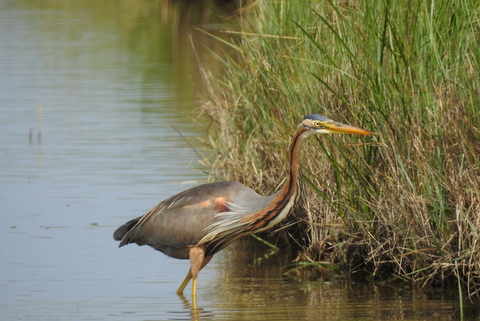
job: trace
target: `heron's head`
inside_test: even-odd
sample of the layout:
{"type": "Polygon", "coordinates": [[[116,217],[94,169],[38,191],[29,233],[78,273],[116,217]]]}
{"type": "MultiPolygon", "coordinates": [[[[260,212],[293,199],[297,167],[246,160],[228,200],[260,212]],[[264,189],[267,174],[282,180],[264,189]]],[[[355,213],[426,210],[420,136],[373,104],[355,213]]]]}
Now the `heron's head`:
{"type": "Polygon", "coordinates": [[[308,136],[317,134],[349,133],[351,134],[364,135],[373,135],[374,133],[360,128],[339,123],[332,120],[322,115],[315,114],[311,114],[304,117],[304,119],[300,122],[299,127],[302,126],[305,128],[304,134],[308,136]]]}

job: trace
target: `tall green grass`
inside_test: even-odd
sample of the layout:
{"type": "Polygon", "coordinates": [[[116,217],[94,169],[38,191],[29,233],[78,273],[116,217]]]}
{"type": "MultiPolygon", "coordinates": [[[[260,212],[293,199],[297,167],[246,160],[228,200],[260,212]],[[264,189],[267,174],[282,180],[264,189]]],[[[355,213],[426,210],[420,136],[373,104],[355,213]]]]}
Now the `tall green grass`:
{"type": "Polygon", "coordinates": [[[470,295],[478,295],[480,287],[480,45],[480,10],[476,0],[400,1],[263,1],[243,14],[235,40],[229,42],[227,58],[218,57],[226,66],[225,76],[211,85],[209,101],[202,110],[214,123],[209,129],[209,144],[217,151],[208,164],[215,179],[236,179],[256,188],[260,193],[271,193],[278,189],[286,172],[286,155],[289,138],[301,117],[312,112],[323,114],[335,120],[371,130],[379,134],[372,138],[345,136],[322,137],[309,143],[304,149],[303,168],[307,185],[303,204],[296,217],[297,240],[304,246],[304,259],[316,261],[329,261],[352,273],[372,277],[395,277],[425,284],[457,285],[458,279],[470,295]]]}

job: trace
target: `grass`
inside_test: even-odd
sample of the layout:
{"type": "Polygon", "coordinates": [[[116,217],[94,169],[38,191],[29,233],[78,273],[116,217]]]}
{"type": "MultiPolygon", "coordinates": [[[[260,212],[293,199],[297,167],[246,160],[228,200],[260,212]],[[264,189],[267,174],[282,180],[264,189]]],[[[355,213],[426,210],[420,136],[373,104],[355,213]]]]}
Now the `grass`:
{"type": "Polygon", "coordinates": [[[286,158],[287,144],[297,122],[305,115],[313,112],[323,114],[335,120],[374,131],[379,135],[372,138],[348,136],[323,137],[311,140],[303,149],[303,171],[306,185],[304,199],[295,216],[295,223],[283,228],[284,235],[291,236],[290,242],[300,243],[305,261],[331,262],[346,272],[369,278],[396,278],[424,285],[460,286],[471,296],[480,295],[480,36],[480,13],[476,0],[400,1],[261,1],[244,13],[228,45],[227,55],[217,57],[225,66],[225,76],[215,81],[210,79],[210,98],[201,111],[210,118],[208,143],[216,152],[207,164],[214,180],[239,180],[265,194],[272,193],[280,187],[287,170],[286,158]]]}

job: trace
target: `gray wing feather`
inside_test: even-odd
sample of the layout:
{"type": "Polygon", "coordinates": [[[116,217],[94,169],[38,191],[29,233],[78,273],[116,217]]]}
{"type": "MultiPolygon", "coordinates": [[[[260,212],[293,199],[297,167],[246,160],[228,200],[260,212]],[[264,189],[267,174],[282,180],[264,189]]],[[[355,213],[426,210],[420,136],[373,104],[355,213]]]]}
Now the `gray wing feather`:
{"type": "Polygon", "coordinates": [[[220,212],[229,211],[228,203],[234,202],[237,194],[257,194],[249,188],[239,182],[220,182],[201,185],[187,190],[171,197],[162,202],[142,217],[129,221],[117,229],[114,234],[114,238],[121,241],[119,247],[133,242],[139,245],[149,245],[171,256],[179,258],[188,258],[188,246],[197,244],[206,234],[205,230],[211,225],[216,214],[220,212]]]}

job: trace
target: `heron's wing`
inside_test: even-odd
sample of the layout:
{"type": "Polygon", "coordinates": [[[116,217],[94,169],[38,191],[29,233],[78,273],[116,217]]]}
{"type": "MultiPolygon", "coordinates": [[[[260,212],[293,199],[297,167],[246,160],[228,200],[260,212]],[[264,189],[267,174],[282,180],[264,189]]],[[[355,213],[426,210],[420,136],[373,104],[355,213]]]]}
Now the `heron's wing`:
{"type": "MultiPolygon", "coordinates": [[[[239,182],[220,182],[201,185],[182,192],[167,199],[140,218],[128,222],[117,230],[127,231],[123,237],[120,246],[130,243],[135,243],[139,245],[149,245],[171,256],[183,258],[185,253],[172,253],[178,249],[186,249],[187,246],[196,244],[204,236],[206,227],[210,225],[216,213],[229,211],[228,205],[240,191],[251,190],[239,182]]],[[[121,236],[121,232],[114,232],[117,239],[121,236]]]]}

